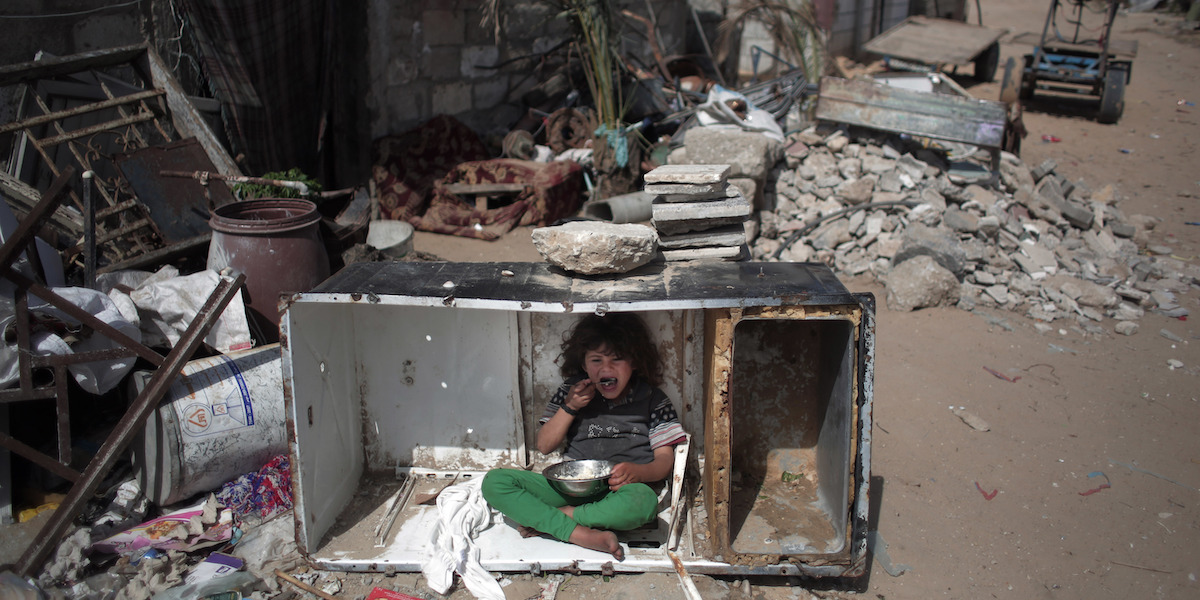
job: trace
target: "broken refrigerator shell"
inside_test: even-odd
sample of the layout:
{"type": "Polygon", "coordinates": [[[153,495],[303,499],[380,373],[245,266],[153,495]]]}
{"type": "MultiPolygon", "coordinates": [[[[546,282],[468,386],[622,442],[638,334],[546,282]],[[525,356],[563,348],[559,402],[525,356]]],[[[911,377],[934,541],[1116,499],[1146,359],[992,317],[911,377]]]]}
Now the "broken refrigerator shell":
{"type": "Polygon", "coordinates": [[[848,292],[827,267],[818,264],[707,262],[654,264],[618,277],[573,277],[544,263],[354,263],[309,292],[292,296],[282,319],[283,368],[291,447],[297,544],[317,568],[360,571],[419,571],[432,550],[440,489],[476,478],[495,467],[542,468],[558,460],[535,451],[537,420],[561,378],[556,361],[564,332],[581,314],[629,311],[644,317],[664,360],[664,390],[672,399],[691,441],[677,449],[676,473],[662,494],[658,520],[639,530],[619,533],[626,560],[542,537],[525,538],[501,515],[475,540],[484,568],[494,571],[646,572],[675,570],[667,550],[673,551],[691,573],[743,575],[858,576],[866,564],[875,309],[873,296],[848,292]]]}

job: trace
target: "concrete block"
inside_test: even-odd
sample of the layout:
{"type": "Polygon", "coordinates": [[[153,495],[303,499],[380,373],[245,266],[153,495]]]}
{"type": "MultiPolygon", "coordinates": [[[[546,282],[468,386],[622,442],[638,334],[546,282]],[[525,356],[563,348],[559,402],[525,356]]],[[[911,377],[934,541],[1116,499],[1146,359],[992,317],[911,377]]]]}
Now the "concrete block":
{"type": "Polygon", "coordinates": [[[731,169],[730,165],[724,164],[681,164],[677,165],[666,165],[658,167],[644,175],[645,184],[689,184],[700,185],[724,183],[730,175],[731,169]]]}

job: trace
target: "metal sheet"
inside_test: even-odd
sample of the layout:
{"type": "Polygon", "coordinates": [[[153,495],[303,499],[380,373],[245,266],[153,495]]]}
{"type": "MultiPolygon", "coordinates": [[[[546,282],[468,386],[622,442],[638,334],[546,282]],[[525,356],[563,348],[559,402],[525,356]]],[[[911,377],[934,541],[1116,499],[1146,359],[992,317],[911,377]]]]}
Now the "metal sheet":
{"type": "Polygon", "coordinates": [[[151,217],[169,246],[208,232],[209,206],[217,207],[235,201],[225,182],[213,181],[206,187],[195,179],[160,176],[162,170],[216,171],[201,145],[193,137],[173,143],[145,148],[115,157],[114,161],[132,188],[138,200],[148,208],[151,217]]]}
{"type": "Polygon", "coordinates": [[[904,133],[994,148],[998,148],[1002,143],[1006,114],[1005,106],[998,102],[968,98],[945,94],[926,93],[892,87],[876,83],[827,77],[822,79],[816,114],[817,119],[900,133],[904,133]]]}

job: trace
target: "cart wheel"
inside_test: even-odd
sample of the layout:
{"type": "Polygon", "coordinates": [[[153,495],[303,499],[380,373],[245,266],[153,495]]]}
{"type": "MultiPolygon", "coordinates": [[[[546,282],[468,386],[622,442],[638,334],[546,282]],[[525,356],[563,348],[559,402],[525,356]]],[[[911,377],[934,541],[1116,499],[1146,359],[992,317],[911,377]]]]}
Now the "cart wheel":
{"type": "Polygon", "coordinates": [[[1097,117],[1098,122],[1106,124],[1116,123],[1122,115],[1124,106],[1124,91],[1128,73],[1126,68],[1114,65],[1110,65],[1105,79],[1100,101],[1100,106],[1097,117]]]}
{"type": "Polygon", "coordinates": [[[1021,84],[1020,80],[1021,72],[1017,69],[1015,59],[1011,57],[1005,62],[999,99],[1002,103],[1011,104],[1018,101],[1020,94],[1020,88],[1021,84]]]}
{"type": "Polygon", "coordinates": [[[1033,59],[1033,55],[1026,55],[1024,59],[1024,66],[1021,76],[1019,90],[1019,98],[1023,101],[1027,101],[1033,97],[1036,86],[1036,78],[1032,68],[1033,59]]]}
{"type": "Polygon", "coordinates": [[[974,59],[975,78],[977,81],[986,83],[993,81],[998,67],[1000,55],[1000,48],[998,42],[994,42],[979,55],[974,59]]]}

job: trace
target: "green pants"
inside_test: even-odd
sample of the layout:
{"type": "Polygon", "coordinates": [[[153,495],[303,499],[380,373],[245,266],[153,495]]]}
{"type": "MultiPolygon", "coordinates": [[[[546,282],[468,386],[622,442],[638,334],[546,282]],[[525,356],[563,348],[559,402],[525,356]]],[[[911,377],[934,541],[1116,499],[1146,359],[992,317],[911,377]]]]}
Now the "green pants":
{"type": "Polygon", "coordinates": [[[577,525],[604,530],[628,530],[638,528],[654,519],[657,512],[657,495],[648,485],[640,483],[627,484],[617,490],[586,498],[577,498],[563,495],[554,490],[542,474],[516,469],[495,469],[486,473],[481,490],[483,496],[491,506],[519,524],[553,536],[566,542],[577,525]],[[567,505],[575,506],[573,519],[557,509],[567,505]]]}

